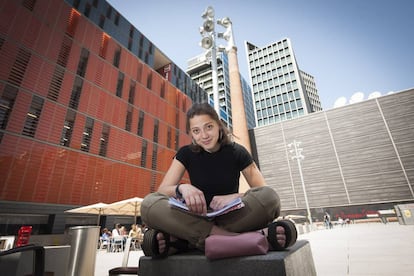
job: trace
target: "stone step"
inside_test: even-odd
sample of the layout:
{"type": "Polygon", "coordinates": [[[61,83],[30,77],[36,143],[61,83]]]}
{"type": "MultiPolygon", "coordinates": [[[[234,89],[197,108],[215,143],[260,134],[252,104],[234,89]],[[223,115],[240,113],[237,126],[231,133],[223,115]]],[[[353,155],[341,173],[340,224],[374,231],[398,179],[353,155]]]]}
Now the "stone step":
{"type": "Polygon", "coordinates": [[[230,258],[217,260],[210,260],[206,258],[202,252],[197,251],[173,255],[163,259],[153,259],[149,257],[142,256],[139,261],[139,275],[142,276],[208,276],[215,275],[238,276],[249,276],[256,275],[265,276],[269,275],[276,276],[301,276],[305,275],[310,276],[316,276],[316,272],[309,242],[305,240],[298,240],[293,246],[284,251],[271,251],[265,255],[260,255],[230,258]]]}

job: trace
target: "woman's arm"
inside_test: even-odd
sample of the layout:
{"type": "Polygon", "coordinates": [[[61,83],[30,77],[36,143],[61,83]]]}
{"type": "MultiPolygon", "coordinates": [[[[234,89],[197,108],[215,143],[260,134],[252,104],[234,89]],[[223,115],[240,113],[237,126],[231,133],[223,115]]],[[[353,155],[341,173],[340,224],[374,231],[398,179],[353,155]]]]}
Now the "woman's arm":
{"type": "Polygon", "coordinates": [[[253,163],[246,167],[242,172],[242,173],[250,187],[256,187],[265,186],[266,184],[265,180],[262,174],[256,165],[254,161],[253,163]]]}
{"type": "MultiPolygon", "coordinates": [[[[158,192],[162,193],[170,197],[172,196],[176,196],[176,189],[178,184],[185,172],[185,168],[183,164],[178,160],[174,159],[164,178],[161,183],[160,187],[158,188],[158,192]]],[[[206,203],[203,192],[190,184],[182,184],[179,188],[179,192],[181,193],[184,200],[185,200],[186,204],[190,211],[199,214],[205,215],[207,211],[206,203]]]]}
{"type": "Polygon", "coordinates": [[[175,195],[175,191],[176,187],[184,174],[185,170],[185,168],[183,164],[179,161],[174,158],[169,168],[160,185],[158,189],[158,193],[159,192],[166,195],[170,197],[175,195]]]}

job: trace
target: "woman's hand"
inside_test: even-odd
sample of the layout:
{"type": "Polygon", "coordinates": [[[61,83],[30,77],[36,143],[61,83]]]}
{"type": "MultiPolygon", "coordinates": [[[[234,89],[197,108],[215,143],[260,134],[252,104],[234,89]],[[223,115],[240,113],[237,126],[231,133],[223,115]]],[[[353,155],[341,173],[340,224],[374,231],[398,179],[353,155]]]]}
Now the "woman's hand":
{"type": "Polygon", "coordinates": [[[204,194],[202,191],[190,184],[181,184],[179,187],[179,191],[181,192],[182,196],[185,201],[185,203],[191,212],[201,215],[206,215],[207,211],[207,208],[205,199],[204,194]]]}
{"type": "Polygon", "coordinates": [[[211,202],[209,207],[214,210],[218,210],[222,208],[229,203],[235,199],[241,197],[241,194],[236,193],[234,194],[224,195],[214,196],[211,202]]]}

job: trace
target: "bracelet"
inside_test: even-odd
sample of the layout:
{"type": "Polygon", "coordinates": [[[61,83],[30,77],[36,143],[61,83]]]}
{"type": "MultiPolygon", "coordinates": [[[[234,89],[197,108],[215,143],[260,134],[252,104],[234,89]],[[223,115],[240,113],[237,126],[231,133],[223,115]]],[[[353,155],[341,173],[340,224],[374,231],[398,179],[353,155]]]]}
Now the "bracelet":
{"type": "Polygon", "coordinates": [[[177,200],[178,199],[182,199],[182,195],[183,196],[181,192],[179,190],[179,186],[182,184],[178,184],[176,187],[175,191],[176,195],[177,200]]]}

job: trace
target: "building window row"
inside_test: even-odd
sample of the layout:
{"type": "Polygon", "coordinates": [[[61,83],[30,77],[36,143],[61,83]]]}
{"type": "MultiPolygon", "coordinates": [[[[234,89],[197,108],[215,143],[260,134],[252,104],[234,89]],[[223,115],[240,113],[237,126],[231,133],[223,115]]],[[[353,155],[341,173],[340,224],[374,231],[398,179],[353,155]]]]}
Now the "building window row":
{"type": "Polygon", "coordinates": [[[253,77],[253,80],[256,80],[256,75],[259,82],[260,78],[267,79],[274,77],[277,77],[281,75],[295,71],[295,69],[293,65],[293,62],[289,60],[289,61],[283,64],[278,64],[270,63],[256,67],[251,67],[251,73],[253,77]]]}
{"type": "Polygon", "coordinates": [[[291,119],[297,118],[305,114],[303,109],[297,109],[299,110],[294,110],[290,112],[288,112],[281,114],[277,115],[273,115],[259,119],[258,120],[258,126],[264,126],[270,124],[279,122],[291,119]]]}

